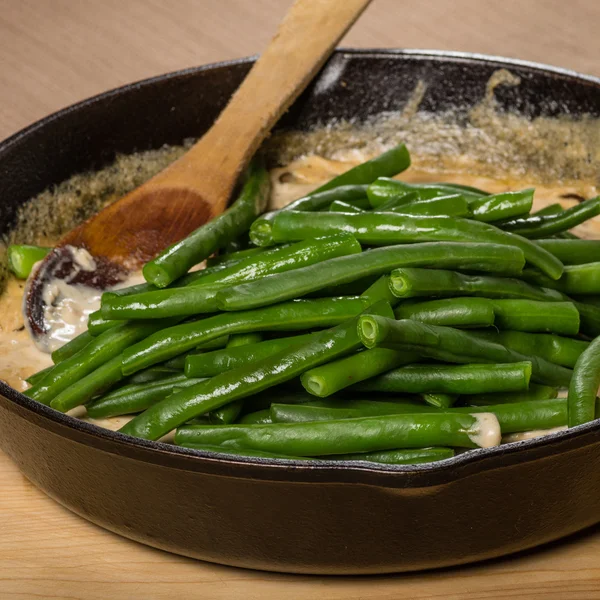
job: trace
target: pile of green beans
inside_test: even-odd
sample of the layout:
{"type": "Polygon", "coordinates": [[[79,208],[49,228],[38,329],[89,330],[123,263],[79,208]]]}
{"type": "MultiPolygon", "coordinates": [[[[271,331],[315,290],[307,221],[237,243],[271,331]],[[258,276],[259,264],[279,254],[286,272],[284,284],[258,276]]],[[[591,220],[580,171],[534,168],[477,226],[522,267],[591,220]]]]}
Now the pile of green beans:
{"type": "MultiPolygon", "coordinates": [[[[83,404],[92,419],[134,415],[120,432],[153,441],[176,429],[175,443],[196,450],[270,459],[361,461],[389,464],[412,464],[452,458],[456,450],[499,445],[503,435],[584,424],[597,417],[596,393],[600,380],[600,316],[600,241],[566,238],[569,229],[600,213],[599,197],[565,211],[559,203],[532,214],[533,188],[495,194],[454,183],[409,183],[393,178],[411,165],[408,150],[401,144],[329,181],[280,210],[264,213],[269,189],[269,175],[259,161],[253,163],[231,208],[144,266],[145,283],[103,293],[100,309],[89,316],[87,331],[53,353],[53,366],[29,378],[28,396],[64,413],[83,404]],[[205,269],[189,270],[208,258],[205,269]]],[[[23,257],[43,256],[45,249],[23,257]]]]}

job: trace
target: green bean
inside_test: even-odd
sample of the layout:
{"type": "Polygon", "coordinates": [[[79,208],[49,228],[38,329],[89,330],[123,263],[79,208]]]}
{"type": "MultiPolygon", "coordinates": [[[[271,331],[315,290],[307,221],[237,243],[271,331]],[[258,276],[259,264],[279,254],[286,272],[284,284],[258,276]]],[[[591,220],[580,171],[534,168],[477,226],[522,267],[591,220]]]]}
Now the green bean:
{"type": "Polygon", "coordinates": [[[585,341],[548,334],[541,334],[516,331],[489,331],[470,331],[473,335],[504,346],[525,355],[536,355],[547,361],[564,367],[573,368],[582,352],[588,347],[589,343],[585,341]]]}
{"type": "Polygon", "coordinates": [[[400,448],[419,448],[431,446],[471,447],[488,447],[498,445],[500,441],[499,425],[496,418],[490,414],[471,415],[438,413],[425,414],[408,414],[306,423],[279,423],[260,425],[233,425],[216,427],[206,426],[186,426],[178,428],[175,439],[177,444],[188,443],[218,445],[224,448],[246,448],[288,455],[315,456],[377,451],[400,448]]]}
{"type": "Polygon", "coordinates": [[[553,288],[570,295],[589,295],[600,294],[600,262],[592,262],[584,264],[566,266],[563,274],[559,280],[552,280],[533,268],[524,270],[522,277],[528,281],[541,286],[553,288]]]}
{"type": "Polygon", "coordinates": [[[498,328],[518,331],[555,333],[565,335],[575,335],[579,332],[580,324],[579,312],[572,302],[547,302],[517,299],[491,300],[495,314],[495,324],[498,328]]]}
{"type": "Polygon", "coordinates": [[[524,361],[501,364],[465,364],[457,365],[435,364],[409,364],[386,372],[354,386],[355,390],[400,393],[415,393],[466,394],[477,394],[493,392],[505,392],[522,391],[528,388],[532,370],[531,362],[524,361]]]}
{"type": "Polygon", "coordinates": [[[44,259],[51,250],[51,248],[29,245],[24,245],[10,244],[7,249],[8,267],[18,279],[27,279],[36,263],[44,259]]]}
{"type": "Polygon", "coordinates": [[[119,354],[101,365],[93,371],[81,378],[76,380],[70,385],[54,396],[50,402],[50,406],[56,410],[66,412],[89,401],[96,396],[104,393],[124,378],[121,368],[122,355],[119,354]]]}
{"type": "Polygon", "coordinates": [[[467,275],[447,270],[410,268],[397,268],[390,274],[390,286],[393,293],[400,298],[407,298],[429,296],[447,297],[466,296],[471,296],[493,298],[537,300],[551,302],[565,301],[564,295],[552,289],[537,287],[517,279],[475,275],[467,275]]]}
{"type": "Polygon", "coordinates": [[[513,232],[530,239],[537,239],[551,236],[558,233],[568,230],[600,214],[600,196],[585,201],[558,214],[539,216],[533,216],[522,219],[517,219],[507,222],[502,225],[503,229],[513,232]]]}
{"type": "Polygon", "coordinates": [[[460,244],[452,242],[436,242],[420,244],[399,245],[371,250],[354,255],[335,258],[286,273],[280,273],[261,280],[240,284],[221,290],[217,294],[217,303],[220,309],[229,311],[266,305],[305,295],[328,286],[334,286],[352,282],[367,276],[380,276],[399,266],[428,266],[432,264],[451,267],[514,273],[522,264],[523,257],[518,249],[496,244],[460,244]]]}
{"type": "Polygon", "coordinates": [[[187,357],[202,354],[209,353],[210,351],[222,349],[226,347],[230,337],[229,335],[225,335],[204,342],[195,347],[195,349],[191,351],[182,353],[163,363],[165,367],[176,370],[183,371],[185,368],[187,357]]]}
{"type": "Polygon", "coordinates": [[[168,367],[163,364],[151,367],[145,370],[139,371],[127,379],[127,385],[132,384],[152,383],[176,375],[180,375],[183,373],[168,367]]]}
{"type": "Polygon", "coordinates": [[[140,283],[133,285],[129,286],[120,288],[110,289],[104,292],[103,291],[103,295],[110,296],[124,296],[146,292],[150,291],[154,291],[158,289],[155,285],[147,283],[140,283]]]}
{"type": "Polygon", "coordinates": [[[386,152],[347,171],[329,181],[315,190],[310,194],[291,203],[279,211],[273,211],[255,220],[250,229],[250,237],[254,244],[256,239],[261,240],[259,246],[265,246],[272,245],[270,221],[274,219],[280,212],[289,210],[312,211],[327,207],[333,200],[340,200],[344,201],[364,197],[366,190],[366,184],[370,184],[380,176],[395,175],[410,167],[410,154],[403,143],[386,152]]]}
{"type": "Polygon", "coordinates": [[[455,453],[453,449],[449,448],[434,447],[429,448],[389,450],[377,452],[345,454],[339,455],[327,456],[325,460],[354,461],[362,461],[386,464],[404,465],[429,463],[447,459],[454,457],[455,453]]]}
{"type": "Polygon", "coordinates": [[[349,386],[403,365],[418,361],[419,357],[414,353],[404,352],[382,348],[374,348],[320,366],[303,373],[300,379],[303,386],[309,393],[319,397],[326,397],[349,386]]]}
{"type": "Polygon", "coordinates": [[[57,364],[77,353],[92,341],[93,337],[89,332],[85,331],[74,338],[59,348],[52,352],[51,356],[54,364],[57,364]]]}
{"type": "Polygon", "coordinates": [[[483,327],[493,326],[495,318],[494,308],[489,299],[464,297],[465,298],[452,298],[424,301],[406,301],[400,304],[395,310],[396,319],[412,319],[429,324],[462,328],[483,327]]]}
{"type": "Polygon", "coordinates": [[[478,394],[465,396],[461,399],[470,405],[481,406],[497,405],[497,404],[525,402],[552,399],[558,397],[558,388],[534,383],[530,383],[528,390],[517,392],[505,393],[505,392],[478,394]]]}
{"type": "Polygon", "coordinates": [[[425,403],[431,406],[438,408],[451,408],[455,404],[458,399],[458,396],[450,394],[442,393],[422,393],[421,396],[425,403]]]}
{"type": "Polygon", "coordinates": [[[563,207],[560,203],[553,203],[555,204],[548,205],[539,210],[532,214],[532,216],[536,216],[540,217],[542,216],[558,214],[564,212],[565,209],[563,207]]]}
{"type": "Polygon", "coordinates": [[[94,400],[86,406],[88,416],[97,419],[139,413],[168,396],[173,390],[175,386],[186,387],[199,383],[202,379],[189,379],[180,373],[161,380],[149,383],[127,385],[117,389],[94,400]]]}
{"type": "MultiPolygon", "coordinates": [[[[400,206],[409,204],[420,199],[420,195],[415,191],[407,192],[392,196],[384,203],[380,205],[375,210],[378,212],[386,212],[400,206]]],[[[430,195],[432,198],[439,197],[438,191],[430,195]]]]}
{"type": "Polygon", "coordinates": [[[243,424],[264,424],[272,422],[270,409],[266,408],[258,411],[252,412],[242,416],[238,421],[238,423],[243,424]]]}
{"type": "MultiPolygon", "coordinates": [[[[581,325],[581,333],[582,333],[590,337],[595,337],[600,335],[600,307],[582,302],[574,301],[573,303],[579,312],[581,325]]],[[[565,299],[569,299],[567,296],[565,299]]]]}
{"type": "Polygon", "coordinates": [[[88,317],[88,332],[95,337],[108,330],[119,325],[123,325],[126,321],[122,320],[111,320],[102,318],[100,309],[91,313],[88,317]]]}
{"type": "Polygon", "coordinates": [[[385,177],[380,177],[367,188],[367,195],[372,207],[377,209],[392,198],[402,194],[413,192],[417,193],[420,199],[427,199],[438,196],[445,196],[459,192],[470,202],[478,199],[485,194],[479,192],[475,192],[473,188],[469,188],[452,184],[434,183],[430,184],[413,184],[385,177]]]}
{"type": "MultiPolygon", "coordinates": [[[[243,400],[237,400],[210,412],[208,416],[211,423],[216,424],[229,424],[234,422],[240,414],[243,406],[243,400]]],[[[226,348],[242,347],[246,350],[248,345],[254,345],[262,341],[262,334],[255,332],[256,333],[239,334],[230,336],[226,348]]]]}
{"type": "MultiPolygon", "coordinates": [[[[455,408],[436,408],[422,404],[411,407],[414,413],[406,415],[405,411],[410,410],[411,405],[406,403],[386,402],[375,402],[376,407],[368,407],[368,401],[345,408],[323,408],[306,404],[294,406],[285,406],[274,404],[271,409],[271,416],[274,422],[280,424],[339,423],[346,419],[351,422],[364,419],[399,419],[420,416],[426,418],[443,414],[456,416],[463,415],[491,414],[495,416],[503,434],[564,426],[567,422],[567,402],[565,398],[549,399],[490,406],[474,406],[455,408]]],[[[187,432],[182,430],[181,438],[195,439],[199,435],[194,431],[187,432]]]]}
{"type": "Polygon", "coordinates": [[[447,189],[453,189],[458,191],[462,193],[466,193],[470,194],[474,196],[488,196],[492,194],[476,187],[463,184],[452,183],[448,182],[444,182],[442,183],[420,184],[422,186],[443,186],[447,189]]]}
{"type": "Polygon", "coordinates": [[[252,222],[266,208],[270,187],[269,173],[255,160],[248,169],[246,181],[238,198],[226,211],[193,232],[182,240],[172,245],[143,267],[143,273],[146,281],[162,288],[168,285],[186,273],[190,268],[206,259],[216,250],[246,231],[252,222]]]}
{"type": "Polygon", "coordinates": [[[157,330],[161,325],[140,323],[138,324],[126,324],[109,330],[95,338],[80,351],[56,365],[54,369],[41,381],[26,392],[29,397],[42,403],[47,404],[58,394],[69,387],[72,383],[86,376],[91,373],[132,344],[144,338],[157,330]]]}
{"type": "Polygon", "coordinates": [[[361,297],[369,299],[373,303],[378,301],[385,300],[393,307],[398,303],[399,299],[394,296],[390,288],[389,275],[384,275],[379,278],[365,290],[361,293],[361,297]]]}
{"type": "Polygon", "coordinates": [[[488,222],[498,221],[522,216],[529,213],[532,207],[534,190],[532,187],[521,191],[510,191],[484,197],[471,203],[472,214],[474,219],[479,221],[488,222]]]}
{"type": "Polygon", "coordinates": [[[225,334],[244,333],[255,331],[289,331],[331,326],[342,322],[358,314],[365,307],[366,301],[352,297],[309,300],[296,300],[250,311],[220,314],[198,321],[163,329],[152,335],[142,342],[130,347],[125,351],[122,368],[125,374],[131,374],[138,370],[166,360],[193,348],[201,342],[205,342],[225,334]]]}
{"type": "Polygon", "coordinates": [[[360,206],[357,201],[350,202],[346,202],[339,200],[335,200],[329,205],[328,210],[334,212],[353,212],[357,213],[364,212],[367,208],[371,208],[365,196],[365,199],[367,206],[360,206]]]}
{"type": "Polygon", "coordinates": [[[534,381],[554,385],[566,385],[570,381],[571,371],[550,363],[534,355],[525,355],[467,332],[453,328],[429,325],[410,320],[397,321],[379,316],[367,315],[359,318],[359,334],[364,345],[369,348],[377,346],[388,347],[393,349],[412,350],[422,353],[422,355],[446,362],[461,363],[489,362],[493,363],[532,362],[532,377],[534,381]]]}
{"type": "Polygon", "coordinates": [[[261,333],[257,332],[252,332],[245,334],[239,334],[230,336],[227,343],[225,347],[227,348],[244,347],[255,344],[259,343],[263,341],[263,337],[261,333]]]}
{"type": "MultiPolygon", "coordinates": [[[[400,205],[390,209],[388,211],[410,215],[444,216],[457,217],[465,217],[470,215],[469,205],[463,196],[459,194],[443,196],[425,200],[421,199],[410,203],[400,205]]],[[[376,212],[384,212],[381,208],[376,212]]]]}
{"type": "Polygon", "coordinates": [[[539,239],[535,242],[540,246],[554,255],[566,265],[578,265],[597,261],[600,256],[600,240],[577,240],[555,239],[539,239]]]}
{"type": "Polygon", "coordinates": [[[31,386],[35,385],[43,379],[54,367],[54,364],[46,368],[34,373],[27,378],[26,379],[27,383],[31,386]]]}
{"type": "Polygon", "coordinates": [[[427,405],[422,402],[407,397],[401,400],[389,401],[367,400],[338,400],[316,401],[297,404],[286,404],[279,402],[271,403],[270,414],[272,423],[325,421],[358,418],[396,414],[440,413],[439,409],[427,405]]]}
{"type": "Polygon", "coordinates": [[[219,290],[229,285],[252,280],[263,281],[263,276],[294,270],[333,258],[360,253],[362,248],[353,237],[347,234],[343,234],[323,238],[308,240],[283,248],[278,248],[241,262],[234,266],[231,274],[223,271],[217,283],[161,290],[144,294],[133,295],[122,298],[114,297],[102,301],[102,314],[105,318],[130,319],[150,319],[194,315],[200,313],[217,312],[216,296],[219,290]]]}
{"type": "MultiPolygon", "coordinates": [[[[157,439],[166,433],[195,417],[216,409],[233,401],[247,397],[290,380],[307,370],[350,353],[361,347],[357,331],[357,317],[353,318],[346,314],[341,323],[332,329],[322,332],[313,339],[299,346],[294,345],[274,355],[216,376],[206,381],[174,394],[136,417],[120,430],[124,433],[147,439],[157,439]]],[[[371,314],[394,315],[390,306],[382,302],[365,309],[371,314]]],[[[336,317],[341,311],[335,306],[336,317]]],[[[311,301],[313,306],[317,306],[318,301],[311,301]]],[[[349,304],[345,299],[342,303],[349,304]]]]}
{"type": "Polygon", "coordinates": [[[595,403],[600,383],[600,337],[596,337],[580,356],[574,368],[568,394],[568,426],[572,427],[586,423],[595,418],[595,403]]]}
{"type": "Polygon", "coordinates": [[[326,213],[310,214],[294,211],[283,211],[272,222],[272,235],[275,242],[299,240],[326,234],[343,231],[353,234],[360,243],[377,246],[394,244],[435,241],[476,242],[498,243],[516,247],[522,250],[527,261],[552,278],[557,279],[562,275],[563,265],[557,258],[532,241],[482,222],[451,217],[417,216],[389,213],[370,212],[358,214],[336,213],[326,213]]]}
{"type": "Polygon", "coordinates": [[[295,345],[301,345],[318,335],[313,333],[268,340],[255,344],[250,347],[227,348],[211,352],[188,355],[185,361],[185,374],[189,377],[211,377],[258,361],[275,354],[286,348],[295,345]]]}
{"type": "Polygon", "coordinates": [[[212,267],[217,267],[226,268],[229,266],[247,258],[267,251],[267,249],[258,247],[253,247],[229,253],[223,253],[207,258],[205,271],[210,269],[212,267]]]}

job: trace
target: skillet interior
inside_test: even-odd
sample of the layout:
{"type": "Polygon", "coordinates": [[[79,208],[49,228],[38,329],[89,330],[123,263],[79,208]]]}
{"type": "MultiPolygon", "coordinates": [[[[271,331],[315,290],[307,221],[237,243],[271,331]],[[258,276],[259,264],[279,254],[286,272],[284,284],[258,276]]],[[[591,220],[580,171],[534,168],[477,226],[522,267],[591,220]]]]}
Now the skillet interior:
{"type": "MultiPolygon", "coordinates": [[[[324,573],[374,573],[435,567],[492,557],[555,539],[600,520],[600,477],[597,473],[599,428],[595,423],[549,437],[503,448],[476,451],[439,464],[404,467],[353,467],[339,463],[309,466],[299,463],[275,464],[267,460],[228,459],[154,443],[134,441],[63,416],[0,384],[0,446],[17,462],[27,477],[64,505],[92,521],[128,537],[186,555],[228,564],[284,571],[324,573]]],[[[19,205],[51,184],[62,181],[74,173],[106,164],[118,153],[151,148],[200,135],[208,127],[250,66],[247,60],[176,73],[123,88],[62,111],[10,138],[0,148],[0,188],[2,227],[9,228],[19,205]]],[[[420,108],[433,112],[473,106],[483,97],[490,74],[504,66],[520,76],[522,85],[497,89],[496,98],[502,109],[518,111],[526,117],[599,114],[600,82],[561,71],[546,71],[534,66],[491,59],[432,53],[339,51],[319,79],[283,119],[282,126],[305,129],[337,119],[365,118],[383,112],[403,109],[419,79],[429,84],[420,108]]]]}

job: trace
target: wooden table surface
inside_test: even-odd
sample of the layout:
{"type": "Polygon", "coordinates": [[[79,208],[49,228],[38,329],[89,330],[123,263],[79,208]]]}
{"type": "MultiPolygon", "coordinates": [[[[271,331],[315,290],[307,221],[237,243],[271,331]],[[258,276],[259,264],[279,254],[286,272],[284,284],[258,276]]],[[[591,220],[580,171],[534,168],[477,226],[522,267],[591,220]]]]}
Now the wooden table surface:
{"type": "MultiPolygon", "coordinates": [[[[0,454],[0,599],[46,598],[95,599],[119,598],[290,599],[438,598],[475,600],[516,598],[563,599],[600,599],[600,527],[537,551],[476,566],[430,573],[384,577],[334,578],[279,575],[222,567],[185,559],[136,544],[99,529],[61,508],[26,481],[4,455],[0,454]]],[[[287,8],[290,0],[64,0],[0,0],[0,139],[55,110],[96,93],[135,80],[189,66],[259,53],[287,8]]],[[[422,47],[479,52],[534,60],[600,76],[600,3],[595,0],[449,0],[375,0],[342,45],[366,47],[422,47]]]]}

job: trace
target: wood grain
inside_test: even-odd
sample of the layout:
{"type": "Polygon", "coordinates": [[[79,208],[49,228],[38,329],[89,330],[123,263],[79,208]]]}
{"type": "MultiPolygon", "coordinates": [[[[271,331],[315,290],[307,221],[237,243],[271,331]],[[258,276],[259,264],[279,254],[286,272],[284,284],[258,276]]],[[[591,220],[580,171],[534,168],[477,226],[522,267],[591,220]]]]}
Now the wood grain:
{"type": "MultiPolygon", "coordinates": [[[[317,599],[323,600],[398,599],[490,600],[495,599],[584,600],[600,598],[600,527],[528,554],[465,568],[390,577],[333,578],[277,575],[210,565],[156,551],[107,533],[61,508],[26,481],[8,459],[0,453],[0,599],[46,598],[93,599],[121,598],[134,599],[200,598],[207,599],[317,599]]],[[[265,46],[291,1],[287,0],[126,0],[18,0],[0,0],[0,138],[65,105],[130,81],[198,64],[256,54],[265,46]]],[[[375,0],[342,44],[364,47],[421,47],[481,52],[535,60],[600,76],[600,36],[596,35],[600,18],[600,3],[594,0],[451,0],[375,0]]]]}

